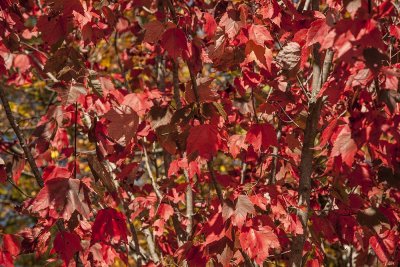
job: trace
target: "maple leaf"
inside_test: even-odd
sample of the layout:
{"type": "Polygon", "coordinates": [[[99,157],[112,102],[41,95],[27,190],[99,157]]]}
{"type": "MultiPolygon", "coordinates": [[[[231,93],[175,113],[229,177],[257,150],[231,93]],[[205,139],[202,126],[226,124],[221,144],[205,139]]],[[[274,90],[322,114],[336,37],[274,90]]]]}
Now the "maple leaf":
{"type": "Polygon", "coordinates": [[[345,162],[347,166],[351,167],[354,161],[354,157],[356,154],[358,150],[357,144],[355,142],[352,138],[350,127],[346,126],[341,129],[339,134],[336,138],[334,142],[331,154],[332,157],[339,156],[339,154],[342,158],[343,162],[345,162]]]}
{"type": "Polygon", "coordinates": [[[58,86],[54,89],[58,94],[61,99],[61,101],[63,105],[68,105],[76,103],[78,99],[81,95],[86,95],[87,93],[87,89],[82,85],[84,84],[75,83],[71,83],[70,85],[66,87],[62,86],[58,86]]]}
{"type": "Polygon", "coordinates": [[[41,17],[40,17],[38,21],[37,26],[39,30],[42,34],[42,38],[44,42],[50,45],[52,45],[65,38],[67,35],[69,31],[68,23],[67,19],[62,16],[53,16],[45,15],[41,17]]]}
{"type": "Polygon", "coordinates": [[[175,61],[177,58],[182,56],[182,52],[187,50],[188,49],[187,40],[185,34],[181,29],[175,28],[170,28],[164,32],[161,38],[161,45],[175,61]]]}
{"type": "Polygon", "coordinates": [[[77,234],[64,231],[60,231],[56,236],[54,240],[54,251],[58,254],[59,254],[61,258],[65,263],[67,267],[70,261],[73,257],[75,253],[81,251],[82,247],[80,243],[80,238],[77,234]]]}
{"type": "Polygon", "coordinates": [[[248,144],[245,144],[245,138],[247,138],[243,135],[231,135],[229,138],[228,142],[228,146],[230,154],[235,158],[240,154],[241,149],[247,150],[248,146],[248,144]]]}
{"type": "Polygon", "coordinates": [[[256,25],[252,24],[249,29],[249,39],[253,41],[258,45],[260,46],[264,46],[264,43],[267,42],[273,41],[273,39],[270,33],[265,26],[261,25],[256,25]]]}
{"type": "Polygon", "coordinates": [[[31,207],[32,211],[41,213],[48,212],[49,216],[56,219],[61,218],[65,220],[69,220],[73,212],[77,211],[86,218],[89,218],[90,210],[89,194],[90,190],[85,183],[78,179],[60,178],[54,178],[47,181],[44,186],[39,192],[33,201],[31,207]]]}
{"type": "Polygon", "coordinates": [[[190,103],[200,102],[201,103],[207,102],[211,102],[215,101],[218,97],[218,95],[215,90],[212,89],[211,84],[213,80],[209,78],[199,78],[201,79],[197,79],[198,88],[197,89],[198,101],[192,87],[192,84],[190,83],[186,86],[185,95],[185,99],[190,103]]]}
{"type": "Polygon", "coordinates": [[[10,234],[4,234],[2,240],[3,244],[1,248],[0,249],[0,264],[1,266],[10,267],[14,267],[14,263],[15,257],[19,255],[21,251],[21,245],[20,241],[17,237],[17,236],[10,234]]]}
{"type": "Polygon", "coordinates": [[[10,255],[15,256],[19,255],[19,254],[21,250],[21,243],[19,239],[16,235],[10,234],[3,234],[3,246],[2,251],[4,252],[8,252],[10,255]]]}
{"type": "Polygon", "coordinates": [[[266,123],[264,124],[256,124],[252,125],[248,132],[247,131],[245,142],[252,145],[256,151],[263,151],[267,150],[270,146],[277,146],[278,143],[277,140],[276,134],[274,129],[270,124],[266,123]]]}
{"type": "Polygon", "coordinates": [[[231,9],[226,12],[222,17],[219,23],[219,26],[224,27],[225,34],[229,37],[227,38],[233,39],[239,32],[243,24],[240,20],[238,12],[235,10],[231,9]]]}
{"type": "Polygon", "coordinates": [[[396,25],[390,25],[389,31],[392,36],[398,39],[400,39],[400,26],[396,25]]]}
{"type": "Polygon", "coordinates": [[[89,252],[91,255],[89,262],[92,264],[89,266],[99,266],[103,267],[112,266],[115,261],[115,259],[119,256],[115,249],[111,246],[103,243],[97,243],[90,246],[89,252]]]}
{"type": "Polygon", "coordinates": [[[15,56],[13,60],[13,64],[14,68],[17,68],[20,72],[24,72],[30,69],[31,68],[30,57],[24,54],[19,54],[15,56]]]}
{"type": "Polygon", "coordinates": [[[157,212],[164,221],[168,221],[168,220],[174,213],[174,211],[171,205],[165,204],[166,203],[161,203],[158,208],[158,210],[157,212]]]}
{"type": "Polygon", "coordinates": [[[153,43],[155,43],[159,41],[165,30],[164,24],[157,20],[154,20],[144,25],[145,33],[144,38],[144,42],[153,43]]]}
{"type": "Polygon", "coordinates": [[[221,139],[216,126],[209,124],[203,124],[205,125],[200,125],[192,127],[189,131],[189,135],[187,139],[186,151],[189,155],[196,152],[198,153],[198,155],[206,159],[209,159],[213,157],[221,146],[221,139]]]}
{"type": "Polygon", "coordinates": [[[230,266],[230,262],[233,257],[233,252],[231,248],[227,245],[226,245],[222,253],[217,255],[218,262],[222,264],[223,267],[225,267],[230,266]]]}
{"type": "Polygon", "coordinates": [[[386,265],[389,261],[394,252],[395,251],[399,241],[399,238],[393,230],[385,230],[387,231],[382,231],[379,235],[375,235],[369,238],[369,244],[371,247],[375,252],[380,261],[386,265]]]}
{"type": "Polygon", "coordinates": [[[265,227],[260,230],[256,230],[252,228],[242,228],[239,238],[240,244],[242,248],[250,258],[255,260],[258,264],[262,265],[263,261],[269,256],[269,248],[279,248],[280,244],[278,238],[271,228],[265,227]]]}
{"type": "Polygon", "coordinates": [[[124,215],[120,212],[112,208],[107,208],[101,210],[97,213],[95,221],[92,228],[91,244],[101,241],[106,242],[113,242],[111,241],[118,242],[123,241],[128,242],[127,236],[128,230],[126,224],[126,219],[124,215]]]}
{"type": "Polygon", "coordinates": [[[135,111],[134,111],[128,106],[123,105],[114,108],[107,112],[104,116],[109,122],[108,127],[107,126],[109,136],[117,142],[123,144],[127,144],[135,137],[139,121],[139,118],[135,111]]]}
{"type": "Polygon", "coordinates": [[[312,23],[310,28],[308,29],[306,42],[306,46],[310,46],[316,43],[318,43],[322,44],[324,40],[328,34],[330,27],[326,24],[325,19],[321,19],[317,20],[312,23]]]}
{"type": "Polygon", "coordinates": [[[214,18],[211,14],[206,12],[207,13],[203,13],[203,17],[205,22],[203,26],[203,29],[208,38],[212,38],[216,32],[217,26],[216,22],[214,18]]]}
{"type": "Polygon", "coordinates": [[[236,203],[234,212],[232,220],[233,224],[241,228],[246,220],[247,214],[253,214],[255,213],[255,209],[253,204],[247,195],[239,195],[236,203]]]}
{"type": "Polygon", "coordinates": [[[153,103],[149,97],[142,93],[140,94],[134,93],[133,93],[125,95],[122,104],[130,107],[131,108],[140,116],[146,115],[152,106],[153,108],[153,103]]]}
{"type": "Polygon", "coordinates": [[[260,67],[264,68],[270,71],[271,69],[271,65],[273,57],[272,55],[272,51],[268,48],[265,46],[257,45],[254,41],[250,41],[246,43],[245,51],[246,57],[244,61],[240,64],[243,66],[249,63],[253,62],[257,63],[260,67]]]}

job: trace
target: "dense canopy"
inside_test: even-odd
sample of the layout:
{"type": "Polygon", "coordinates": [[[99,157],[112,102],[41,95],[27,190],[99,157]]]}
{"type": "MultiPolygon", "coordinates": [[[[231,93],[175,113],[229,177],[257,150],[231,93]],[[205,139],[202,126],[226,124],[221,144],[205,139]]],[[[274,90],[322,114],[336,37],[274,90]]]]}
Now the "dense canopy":
{"type": "Polygon", "coordinates": [[[349,266],[398,266],[400,262],[400,117],[400,3],[396,0],[181,0],[0,0],[0,266],[349,266]]]}

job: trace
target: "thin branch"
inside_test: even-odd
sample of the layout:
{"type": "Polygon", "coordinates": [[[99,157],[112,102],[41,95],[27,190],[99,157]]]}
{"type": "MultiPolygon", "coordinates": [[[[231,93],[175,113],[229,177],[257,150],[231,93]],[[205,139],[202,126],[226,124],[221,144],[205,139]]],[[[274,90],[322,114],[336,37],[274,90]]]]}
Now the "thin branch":
{"type": "Polygon", "coordinates": [[[174,99],[176,104],[176,108],[179,109],[183,106],[182,105],[180,98],[179,80],[178,71],[178,63],[174,61],[172,61],[173,67],[173,81],[174,95],[174,99]]]}
{"type": "MultiPolygon", "coordinates": [[[[276,176],[278,160],[279,144],[282,134],[282,124],[281,120],[278,120],[277,135],[278,146],[274,146],[272,154],[274,155],[272,168],[271,173],[271,178],[269,181],[270,184],[275,184],[276,182],[276,176]]],[[[267,180],[266,181],[267,183],[267,180]]]]}
{"type": "Polygon", "coordinates": [[[114,36],[114,40],[113,44],[115,51],[118,65],[120,69],[120,71],[123,76],[124,80],[124,84],[128,91],[130,89],[129,84],[126,78],[126,72],[123,64],[119,55],[118,42],[118,32],[116,29],[114,36]]]}
{"type": "Polygon", "coordinates": [[[193,191],[192,187],[187,170],[184,170],[184,173],[186,181],[188,184],[188,185],[186,189],[186,216],[188,220],[188,222],[186,228],[187,238],[190,238],[192,234],[193,226],[193,218],[194,212],[193,210],[194,206],[193,191]]]}
{"type": "Polygon", "coordinates": [[[152,183],[153,188],[154,188],[156,194],[160,201],[164,198],[163,197],[161,192],[159,189],[157,184],[156,183],[156,179],[153,174],[151,168],[149,161],[149,159],[148,155],[147,150],[144,143],[141,145],[143,146],[143,150],[144,154],[145,164],[147,171],[152,183]]]}
{"type": "Polygon", "coordinates": [[[15,119],[13,115],[8,101],[3,88],[4,87],[0,86],[0,97],[6,114],[7,118],[17,137],[24,152],[26,158],[29,164],[37,182],[40,187],[44,187],[44,183],[39,170],[37,166],[34,158],[30,149],[27,144],[23,135],[19,127],[15,121],[15,119]]]}
{"type": "Polygon", "coordinates": [[[27,194],[14,183],[10,178],[11,177],[7,177],[7,181],[20,193],[27,198],[32,198],[27,194]]]}
{"type": "Polygon", "coordinates": [[[216,177],[213,169],[212,162],[211,160],[207,162],[207,166],[211,176],[212,182],[216,190],[217,194],[218,197],[220,201],[223,201],[223,195],[221,190],[216,180],[216,177]]]}
{"type": "Polygon", "coordinates": [[[257,115],[256,102],[254,94],[254,91],[252,87],[251,89],[251,97],[252,107],[253,109],[255,122],[258,124],[259,122],[257,115]]]}
{"type": "Polygon", "coordinates": [[[149,230],[148,228],[147,228],[143,230],[144,235],[145,233],[146,239],[150,253],[150,255],[154,263],[156,263],[160,262],[160,260],[158,255],[156,252],[155,245],[152,234],[149,230]]]}
{"type": "Polygon", "coordinates": [[[246,175],[247,163],[243,161],[242,164],[241,175],[240,184],[244,184],[245,176],[246,175]]]}
{"type": "Polygon", "coordinates": [[[77,159],[77,130],[78,112],[78,105],[76,101],[75,104],[75,115],[74,132],[74,177],[76,180],[77,176],[77,166],[78,168],[77,159]]]}

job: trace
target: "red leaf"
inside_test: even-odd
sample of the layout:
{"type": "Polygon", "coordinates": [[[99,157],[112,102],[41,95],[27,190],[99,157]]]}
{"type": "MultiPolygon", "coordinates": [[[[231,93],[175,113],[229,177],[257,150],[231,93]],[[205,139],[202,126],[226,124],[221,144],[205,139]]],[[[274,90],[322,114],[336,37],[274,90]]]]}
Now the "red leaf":
{"type": "Polygon", "coordinates": [[[267,150],[270,146],[277,146],[277,139],[276,135],[275,130],[270,124],[266,123],[264,124],[258,124],[252,125],[246,136],[245,142],[252,145],[256,151],[263,151],[267,150]]]}
{"type": "Polygon", "coordinates": [[[112,208],[105,208],[107,209],[100,210],[97,215],[95,221],[93,225],[92,230],[91,244],[101,241],[106,242],[116,241],[115,242],[123,241],[128,242],[127,236],[127,232],[128,232],[126,224],[126,219],[124,215],[120,212],[112,208]]]}
{"type": "Polygon", "coordinates": [[[30,60],[28,56],[24,54],[19,54],[14,57],[13,64],[14,68],[18,68],[20,72],[24,72],[31,68],[30,60]]]}
{"type": "Polygon", "coordinates": [[[86,218],[88,218],[90,213],[89,189],[85,183],[77,179],[59,178],[54,178],[46,182],[45,186],[41,189],[36,197],[33,201],[31,207],[34,212],[44,213],[48,212],[49,216],[56,219],[61,218],[69,220],[73,212],[77,211],[86,218]]]}
{"type": "Polygon", "coordinates": [[[241,247],[251,259],[254,259],[258,264],[262,265],[263,261],[269,256],[269,248],[279,248],[280,244],[278,239],[274,232],[268,226],[264,229],[259,231],[251,228],[243,229],[242,230],[239,237],[241,247]]]}
{"type": "Polygon", "coordinates": [[[218,95],[215,90],[211,87],[212,79],[208,78],[199,78],[201,79],[197,79],[198,88],[197,89],[197,93],[198,99],[197,99],[192,87],[192,84],[190,83],[186,86],[185,97],[188,102],[191,103],[197,102],[197,101],[201,103],[206,102],[211,102],[215,101],[218,97],[218,95]]]}
{"type": "Polygon", "coordinates": [[[11,254],[9,255],[16,256],[20,253],[21,247],[20,241],[17,237],[17,236],[10,234],[4,234],[3,237],[3,247],[2,251],[10,253],[11,254]]]}
{"type": "Polygon", "coordinates": [[[400,26],[398,25],[391,25],[390,28],[390,35],[394,36],[395,38],[400,40],[400,26]]]}
{"type": "Polygon", "coordinates": [[[256,63],[263,68],[269,70],[270,72],[271,68],[271,63],[273,58],[271,50],[265,46],[258,45],[253,41],[248,41],[246,45],[245,50],[246,58],[241,65],[245,65],[254,61],[256,63]]]}
{"type": "Polygon", "coordinates": [[[247,150],[248,146],[248,144],[245,144],[245,136],[243,135],[231,135],[228,142],[228,146],[230,154],[235,158],[240,154],[241,149],[247,150]]]}
{"type": "Polygon", "coordinates": [[[135,111],[132,110],[129,106],[121,105],[120,107],[116,107],[107,112],[104,116],[109,122],[108,127],[108,133],[110,137],[114,140],[119,143],[127,144],[135,137],[139,121],[139,118],[135,111]]]}
{"type": "Polygon", "coordinates": [[[163,24],[159,21],[158,20],[154,20],[144,25],[145,32],[144,39],[143,41],[146,42],[151,43],[155,43],[159,41],[161,37],[164,32],[165,28],[163,24]]]}
{"type": "Polygon", "coordinates": [[[218,262],[222,264],[223,267],[231,266],[230,263],[230,262],[233,257],[233,252],[231,248],[227,245],[226,245],[222,253],[217,255],[218,262]]]}
{"type": "Polygon", "coordinates": [[[209,159],[213,157],[221,146],[221,139],[216,126],[208,124],[203,125],[195,126],[190,129],[189,134],[187,141],[186,151],[189,155],[196,152],[198,153],[198,155],[206,159],[209,159]]]}
{"type": "Polygon", "coordinates": [[[3,245],[1,249],[0,250],[0,264],[1,266],[10,267],[14,267],[14,261],[16,256],[20,254],[21,246],[19,240],[17,239],[15,235],[8,234],[4,234],[3,237],[3,245]]]}
{"type": "Polygon", "coordinates": [[[67,19],[62,16],[50,16],[47,15],[40,17],[38,21],[37,26],[39,30],[42,34],[42,38],[44,42],[50,45],[52,45],[63,39],[67,36],[68,32],[67,19]]]}
{"type": "Polygon", "coordinates": [[[257,45],[264,46],[264,43],[268,41],[273,41],[273,39],[270,33],[265,26],[261,25],[256,25],[252,24],[249,29],[249,39],[255,42],[257,45]]]}
{"type": "Polygon", "coordinates": [[[316,43],[318,43],[322,44],[330,29],[330,27],[326,24],[325,19],[320,19],[315,21],[314,21],[308,31],[307,34],[306,46],[310,46],[316,43]]]}
{"type": "Polygon", "coordinates": [[[346,126],[341,129],[341,130],[334,142],[331,155],[333,157],[341,155],[343,162],[345,162],[347,166],[351,167],[353,163],[354,159],[354,157],[356,154],[358,150],[357,143],[356,145],[355,141],[352,139],[350,127],[346,126]]]}
{"type": "Polygon", "coordinates": [[[60,255],[61,258],[65,263],[67,267],[70,261],[73,257],[75,253],[80,251],[82,248],[80,242],[80,237],[76,234],[63,231],[58,233],[54,240],[54,249],[56,253],[60,255]]]}
{"type": "Polygon", "coordinates": [[[163,220],[166,221],[174,214],[174,211],[171,205],[163,203],[159,204],[158,213],[163,220]]]}
{"type": "Polygon", "coordinates": [[[205,21],[203,28],[204,31],[208,38],[209,38],[213,37],[216,31],[217,27],[216,21],[215,20],[213,16],[209,13],[205,13],[204,12],[203,17],[205,21]]]}
{"type": "Polygon", "coordinates": [[[253,203],[252,203],[247,195],[239,195],[237,201],[234,212],[232,220],[233,224],[234,225],[238,226],[240,228],[242,227],[246,219],[248,213],[252,214],[255,213],[255,209],[253,203]]]}
{"type": "Polygon", "coordinates": [[[187,40],[185,34],[181,29],[176,28],[172,28],[167,30],[166,30],[162,36],[161,41],[161,46],[168,52],[169,56],[176,60],[177,58],[182,56],[182,52],[188,49],[187,42],[187,40]]]}
{"type": "Polygon", "coordinates": [[[369,242],[369,243],[371,247],[375,252],[380,261],[386,265],[388,263],[396,249],[399,243],[399,238],[393,230],[387,230],[382,233],[381,234],[370,237],[369,242]]]}
{"type": "Polygon", "coordinates": [[[140,116],[146,115],[152,106],[153,108],[153,102],[144,94],[142,94],[132,93],[125,96],[123,101],[122,104],[123,105],[129,106],[131,108],[140,116]]]}

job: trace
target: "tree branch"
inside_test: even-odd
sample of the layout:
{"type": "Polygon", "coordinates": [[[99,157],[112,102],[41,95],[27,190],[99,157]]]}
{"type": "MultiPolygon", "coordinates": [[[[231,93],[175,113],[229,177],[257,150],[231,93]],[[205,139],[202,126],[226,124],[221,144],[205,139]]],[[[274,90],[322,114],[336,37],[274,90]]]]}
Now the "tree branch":
{"type": "Polygon", "coordinates": [[[39,186],[42,187],[44,186],[44,183],[40,173],[39,169],[36,164],[35,160],[30,149],[27,144],[23,135],[19,127],[15,121],[15,119],[13,115],[8,101],[3,88],[4,87],[0,86],[0,97],[6,114],[7,118],[17,137],[24,152],[26,158],[30,166],[36,180],[39,186]]]}
{"type": "Polygon", "coordinates": [[[159,199],[160,202],[163,198],[161,191],[159,189],[157,184],[156,183],[156,179],[153,174],[151,170],[151,165],[150,167],[149,159],[148,155],[147,150],[144,143],[142,144],[143,148],[145,163],[146,169],[151,180],[153,188],[154,188],[156,194],[159,199]]]}
{"type": "Polygon", "coordinates": [[[292,252],[289,266],[294,266],[298,267],[302,266],[302,254],[305,242],[308,235],[308,222],[310,207],[311,183],[311,177],[313,170],[313,151],[314,143],[318,130],[318,123],[323,101],[322,97],[316,98],[320,90],[322,85],[326,80],[332,64],[333,56],[333,51],[329,50],[327,51],[323,65],[322,76],[321,73],[321,68],[319,64],[319,54],[318,47],[314,45],[313,52],[314,59],[313,66],[312,96],[310,106],[310,111],[306,123],[306,127],[304,131],[304,138],[300,166],[300,178],[298,192],[299,196],[298,205],[300,208],[297,212],[303,227],[303,234],[295,236],[292,243],[292,252]]]}

